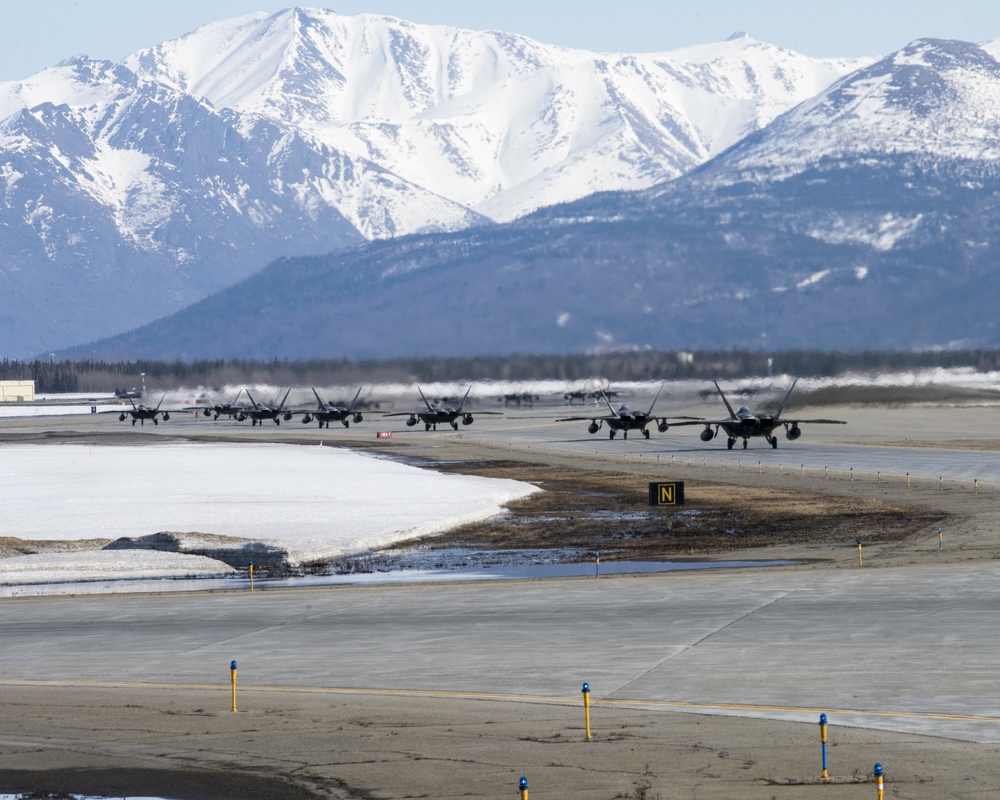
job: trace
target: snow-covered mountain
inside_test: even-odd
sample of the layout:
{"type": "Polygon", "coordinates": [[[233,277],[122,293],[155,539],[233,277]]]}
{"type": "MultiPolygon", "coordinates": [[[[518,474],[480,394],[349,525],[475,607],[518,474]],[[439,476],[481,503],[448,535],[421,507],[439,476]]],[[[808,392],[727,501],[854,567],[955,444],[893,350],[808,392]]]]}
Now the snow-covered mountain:
{"type": "Polygon", "coordinates": [[[139,75],[209,101],[215,107],[261,116],[293,126],[302,135],[380,165],[414,184],[501,222],[544,206],[579,198],[593,192],[645,188],[683,174],[868,61],[857,59],[812,59],[738,34],[728,41],[659,54],[599,54],[545,45],[517,35],[421,25],[381,16],[344,17],[330,11],[295,8],[270,15],[258,14],[216,23],[131,56],[124,62],[139,75]]]}
{"type": "Polygon", "coordinates": [[[222,352],[259,357],[316,355],[309,343],[336,336],[333,320],[365,318],[366,325],[351,337],[351,354],[360,358],[426,354],[455,355],[508,352],[570,352],[593,348],[755,347],[772,349],[1000,347],[1000,325],[994,308],[1000,291],[1000,101],[1000,42],[979,45],[945,40],[922,40],[850,74],[679,179],[643,191],[601,194],[541,210],[508,224],[369,244],[329,257],[281,261],[245,282],[148,328],[80,353],[150,355],[167,339],[177,357],[218,357],[218,332],[254,321],[295,320],[280,340],[245,337],[222,352]],[[314,282],[337,284],[350,279],[350,291],[323,297],[307,292],[314,282]],[[279,283],[280,293],[260,302],[261,287],[279,283]]]}
{"type": "MultiPolygon", "coordinates": [[[[676,185],[662,188],[667,196],[686,191],[721,198],[756,197],[757,211],[788,230],[831,243],[855,243],[883,252],[915,243],[942,242],[971,220],[956,218],[977,197],[989,198],[1000,191],[1000,64],[992,53],[1000,53],[998,42],[981,46],[961,41],[924,39],[916,42],[842,79],[741,142],[676,185]],[[791,195],[797,198],[795,205],[786,202],[791,195]]],[[[977,236],[971,244],[970,256],[988,243],[977,236]]],[[[994,214],[987,208],[978,220],[987,226],[994,214]]]]}
{"type": "Polygon", "coordinates": [[[867,61],[810,59],[740,35],[727,42],[650,55],[598,54],[547,46],[515,35],[416,25],[383,16],[342,17],[330,11],[295,9],[217,22],[114,64],[76,57],[24,81],[0,84],[0,352],[21,357],[110,334],[172,312],[257,271],[274,258],[333,251],[353,243],[427,231],[452,231],[517,217],[536,209],[601,191],[638,189],[680,176],[867,61]]]}

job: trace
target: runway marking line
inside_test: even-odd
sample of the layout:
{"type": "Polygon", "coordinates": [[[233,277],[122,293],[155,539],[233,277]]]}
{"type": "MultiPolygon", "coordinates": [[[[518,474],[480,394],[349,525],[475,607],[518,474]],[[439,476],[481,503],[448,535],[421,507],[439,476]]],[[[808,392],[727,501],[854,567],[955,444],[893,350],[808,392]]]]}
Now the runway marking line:
{"type": "MultiPolygon", "coordinates": [[[[632,708],[648,708],[759,712],[765,711],[789,713],[814,714],[821,713],[886,718],[903,718],[1000,724],[1000,717],[913,711],[869,710],[750,704],[605,698],[591,698],[591,704],[632,708]]],[[[240,686],[241,693],[289,693],[419,697],[490,701],[522,702],[564,705],[578,705],[582,702],[576,697],[498,693],[344,687],[264,686],[240,686]]],[[[77,687],[137,689],[176,689],[228,691],[231,684],[175,683],[107,681],[72,681],[0,679],[0,686],[49,687],[77,687]]]]}

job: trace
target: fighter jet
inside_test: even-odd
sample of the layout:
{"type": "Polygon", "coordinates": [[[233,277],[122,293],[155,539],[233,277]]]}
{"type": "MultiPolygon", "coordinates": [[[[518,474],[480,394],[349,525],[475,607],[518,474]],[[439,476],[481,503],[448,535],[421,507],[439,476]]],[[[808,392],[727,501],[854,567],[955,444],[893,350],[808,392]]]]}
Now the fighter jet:
{"type": "Polygon", "coordinates": [[[197,406],[186,409],[192,411],[200,411],[207,417],[212,415],[214,420],[218,420],[222,416],[227,416],[231,419],[235,417],[242,420],[246,418],[245,413],[249,410],[249,406],[237,405],[238,400],[243,391],[242,388],[231,403],[218,403],[208,406],[197,406]],[[241,413],[245,416],[240,417],[241,413]]]}
{"type": "Polygon", "coordinates": [[[133,427],[138,420],[142,426],[146,420],[152,420],[154,425],[158,425],[158,416],[162,413],[163,421],[168,421],[170,417],[170,412],[165,410],[160,413],[160,407],[165,397],[165,392],[161,397],[160,401],[155,408],[151,408],[141,403],[137,406],[131,397],[127,398],[132,406],[131,410],[122,411],[119,416],[119,421],[124,421],[131,415],[133,427]]]}
{"type": "MultiPolygon", "coordinates": [[[[418,389],[427,409],[414,411],[387,413],[383,416],[407,416],[406,425],[410,427],[417,425],[419,420],[425,423],[425,430],[436,430],[437,423],[450,424],[454,430],[458,430],[458,419],[461,418],[462,425],[471,425],[474,421],[472,412],[463,412],[464,406],[472,387],[470,386],[458,407],[443,407],[436,403],[429,402],[418,385],[418,389]]],[[[479,414],[497,415],[501,412],[488,412],[480,411],[479,414]]]]}
{"type": "Polygon", "coordinates": [[[259,402],[254,399],[248,389],[245,390],[252,405],[248,408],[241,411],[242,416],[237,413],[237,419],[241,421],[249,417],[252,421],[252,425],[262,424],[265,419],[271,419],[279,426],[282,418],[286,421],[290,421],[293,417],[293,412],[289,410],[284,410],[284,406],[290,392],[290,387],[278,406],[259,402]]]}
{"type": "Polygon", "coordinates": [[[363,387],[359,388],[349,407],[345,408],[328,403],[322,399],[315,388],[312,389],[318,404],[316,411],[305,411],[302,420],[302,424],[308,424],[315,419],[320,428],[329,428],[330,421],[340,421],[345,428],[350,426],[351,417],[356,424],[363,421],[363,413],[354,410],[363,387]]]}
{"type": "Polygon", "coordinates": [[[775,431],[784,425],[786,437],[793,441],[801,436],[800,424],[846,424],[846,421],[823,419],[785,419],[781,416],[797,383],[797,378],[792,384],[774,416],[764,412],[752,413],[747,406],[742,405],[734,411],[717,382],[713,382],[730,415],[729,419],[675,423],[679,425],[703,424],[706,428],[699,434],[702,441],[709,442],[717,435],[720,428],[727,433],[727,448],[732,450],[738,438],[743,440],[743,448],[747,449],[749,437],[763,437],[775,450],[779,444],[775,431]]]}
{"type": "Polygon", "coordinates": [[[609,438],[614,439],[618,431],[622,431],[625,440],[630,430],[639,430],[646,439],[650,439],[650,432],[646,427],[653,423],[661,433],[667,431],[669,426],[668,420],[674,419],[691,420],[702,419],[688,416],[674,417],[659,417],[653,415],[653,408],[663,388],[662,383],[647,412],[633,411],[626,404],[622,403],[616,411],[613,407],[608,397],[601,389],[601,395],[611,414],[598,416],[594,415],[584,416],[576,416],[557,419],[556,422],[581,421],[590,420],[590,424],[587,429],[590,434],[595,434],[606,424],[609,429],[609,438]]]}

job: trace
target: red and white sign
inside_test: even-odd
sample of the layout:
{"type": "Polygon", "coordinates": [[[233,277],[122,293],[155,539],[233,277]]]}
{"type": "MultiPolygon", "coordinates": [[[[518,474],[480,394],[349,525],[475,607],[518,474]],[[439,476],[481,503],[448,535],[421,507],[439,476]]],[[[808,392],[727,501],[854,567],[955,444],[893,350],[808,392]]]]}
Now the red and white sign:
{"type": "Polygon", "coordinates": [[[390,439],[392,436],[392,431],[380,431],[376,433],[378,439],[390,439]]]}

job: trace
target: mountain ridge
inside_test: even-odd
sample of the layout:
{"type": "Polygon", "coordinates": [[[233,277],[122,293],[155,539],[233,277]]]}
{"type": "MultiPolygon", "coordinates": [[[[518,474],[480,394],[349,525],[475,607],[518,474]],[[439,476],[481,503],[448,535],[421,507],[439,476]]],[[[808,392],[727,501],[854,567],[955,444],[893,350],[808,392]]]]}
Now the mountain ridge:
{"type": "Polygon", "coordinates": [[[115,340],[116,352],[136,356],[180,326],[193,333],[185,342],[184,358],[218,357],[196,333],[228,313],[231,325],[256,316],[285,328],[279,340],[246,342],[243,357],[320,356],[308,336],[320,332],[318,342],[343,340],[341,320],[352,320],[351,354],[357,358],[514,352],[554,353],[621,348],[732,347],[770,349],[840,349],[999,346],[1000,328],[992,313],[994,290],[1000,287],[1000,167],[990,153],[1000,121],[988,102],[1000,86],[1000,66],[985,48],[946,40],[922,40],[834,84],[814,102],[801,104],[685,176],[644,191],[596,194],[572,203],[548,207],[506,225],[366,245],[317,259],[277,261],[257,276],[187,312],[181,326],[164,323],[115,340]],[[939,150],[927,146],[943,119],[993,122],[971,132],[961,147],[939,150]],[[803,134],[789,137],[785,131],[813,133],[821,144],[799,160],[803,134]],[[316,297],[307,291],[309,284],[342,285],[337,295],[316,297]],[[279,283],[283,286],[262,305],[258,286],[279,283]],[[861,116],[853,103],[860,95],[868,105],[861,116]],[[915,82],[913,60],[921,61],[915,82]],[[982,142],[971,154],[967,143],[982,142]]]}

